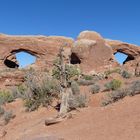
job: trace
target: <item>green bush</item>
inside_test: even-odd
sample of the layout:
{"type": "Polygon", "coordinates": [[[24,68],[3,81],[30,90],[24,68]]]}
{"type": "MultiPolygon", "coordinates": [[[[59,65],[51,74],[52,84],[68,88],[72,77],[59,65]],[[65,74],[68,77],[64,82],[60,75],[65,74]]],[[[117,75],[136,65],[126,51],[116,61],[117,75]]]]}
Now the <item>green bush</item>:
{"type": "Polygon", "coordinates": [[[9,121],[15,117],[15,115],[11,112],[13,111],[5,111],[3,115],[3,118],[5,122],[5,125],[8,124],[9,121]]]}
{"type": "Polygon", "coordinates": [[[4,114],[5,110],[0,106],[0,117],[4,114]]]}
{"type": "Polygon", "coordinates": [[[89,75],[83,75],[83,79],[86,80],[93,80],[93,76],[89,75]]]}
{"type": "Polygon", "coordinates": [[[108,93],[106,98],[103,100],[102,105],[104,106],[115,102],[125,97],[126,96],[133,96],[139,94],[140,94],[140,80],[136,81],[135,81],[131,83],[131,86],[126,89],[119,89],[110,93],[108,93]]]}
{"type": "Polygon", "coordinates": [[[82,94],[77,95],[75,96],[76,95],[71,95],[69,98],[68,102],[69,108],[69,110],[72,110],[78,108],[82,108],[87,106],[88,100],[87,96],[82,94]]]}
{"type": "Polygon", "coordinates": [[[14,101],[15,98],[13,97],[15,96],[11,95],[13,94],[8,91],[5,90],[1,91],[0,92],[0,105],[3,104],[8,103],[14,101]]]}
{"type": "Polygon", "coordinates": [[[78,77],[79,76],[81,72],[80,73],[80,69],[73,65],[66,65],[66,72],[67,80],[71,79],[73,77],[77,76],[78,77]]]}
{"type": "Polygon", "coordinates": [[[100,90],[100,86],[95,84],[93,85],[91,85],[90,88],[90,92],[93,94],[98,93],[100,90]]]}
{"type": "Polygon", "coordinates": [[[15,99],[18,98],[20,98],[25,99],[26,97],[26,93],[28,89],[27,90],[27,86],[24,85],[26,84],[22,84],[16,87],[13,87],[11,90],[11,92],[15,99]]]}
{"type": "Polygon", "coordinates": [[[0,105],[0,119],[2,123],[3,124],[0,124],[1,125],[5,125],[8,124],[9,121],[15,117],[15,115],[11,112],[13,111],[5,111],[4,108],[3,109],[0,105]]]}
{"type": "Polygon", "coordinates": [[[110,82],[105,84],[104,86],[105,86],[107,90],[115,90],[121,87],[122,86],[122,82],[120,80],[114,79],[110,82]]]}
{"type": "Polygon", "coordinates": [[[109,70],[104,72],[105,75],[107,76],[113,73],[117,73],[120,74],[121,73],[121,69],[119,68],[114,68],[116,69],[109,70]]]}
{"type": "Polygon", "coordinates": [[[131,78],[131,74],[125,70],[121,73],[121,74],[123,78],[131,78]]]}
{"type": "Polygon", "coordinates": [[[79,85],[83,86],[87,86],[95,84],[95,81],[94,80],[90,80],[80,79],[77,81],[79,85]]]}
{"type": "MultiPolygon", "coordinates": [[[[82,73],[81,72],[79,68],[76,67],[78,66],[67,64],[65,66],[66,79],[69,81],[72,77],[78,76],[82,73]]],[[[60,80],[60,67],[59,69],[60,64],[59,60],[55,60],[54,62],[54,66],[52,70],[52,76],[57,79],[60,80]]]]}
{"type": "Polygon", "coordinates": [[[140,80],[138,80],[133,82],[132,82],[130,87],[129,88],[128,95],[133,96],[139,94],[140,94],[140,80]]]}
{"type": "Polygon", "coordinates": [[[35,98],[33,101],[30,97],[30,99],[25,99],[24,102],[24,106],[26,107],[26,111],[29,111],[30,112],[35,110],[39,108],[40,104],[40,102],[38,100],[37,102],[35,98]]]}
{"type": "Polygon", "coordinates": [[[127,97],[128,90],[126,89],[120,89],[118,90],[117,90],[107,94],[107,97],[102,101],[102,105],[105,106],[109,104],[113,103],[121,99],[123,99],[126,95],[127,97]]]}
{"type": "Polygon", "coordinates": [[[35,73],[30,73],[27,75],[26,76],[26,81],[25,83],[27,87],[26,93],[24,94],[25,96],[24,103],[25,101],[25,106],[27,111],[33,111],[37,109],[38,109],[39,106],[44,106],[46,107],[51,104],[54,98],[58,98],[59,94],[58,94],[60,91],[60,87],[58,82],[51,77],[50,77],[45,73],[37,73],[33,72],[35,73]]]}
{"type": "Polygon", "coordinates": [[[71,84],[71,88],[73,95],[77,95],[80,94],[80,90],[79,85],[76,81],[72,81],[71,84]]]}

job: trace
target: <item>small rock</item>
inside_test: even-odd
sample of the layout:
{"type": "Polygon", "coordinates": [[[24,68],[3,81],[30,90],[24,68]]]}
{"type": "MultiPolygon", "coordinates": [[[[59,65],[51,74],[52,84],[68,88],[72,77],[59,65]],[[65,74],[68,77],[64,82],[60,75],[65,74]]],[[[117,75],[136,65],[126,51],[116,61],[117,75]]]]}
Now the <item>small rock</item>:
{"type": "Polygon", "coordinates": [[[0,130],[0,138],[3,138],[7,133],[5,130],[0,130]]]}

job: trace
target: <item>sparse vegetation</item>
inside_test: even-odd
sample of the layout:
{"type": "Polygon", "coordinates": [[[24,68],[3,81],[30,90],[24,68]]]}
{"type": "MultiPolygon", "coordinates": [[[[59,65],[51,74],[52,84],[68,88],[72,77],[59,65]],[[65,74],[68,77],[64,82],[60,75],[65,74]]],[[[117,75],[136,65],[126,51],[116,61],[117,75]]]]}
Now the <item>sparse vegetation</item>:
{"type": "Polygon", "coordinates": [[[26,98],[26,94],[27,90],[28,90],[26,85],[24,84],[22,84],[16,87],[13,87],[11,90],[12,94],[14,97],[15,98],[20,98],[25,99],[26,98]]]}
{"type": "Polygon", "coordinates": [[[126,89],[121,89],[117,90],[107,94],[107,95],[106,99],[105,97],[102,103],[103,106],[105,106],[109,104],[113,103],[125,97],[126,95],[127,97],[128,90],[126,89]]]}
{"type": "Polygon", "coordinates": [[[114,79],[108,83],[105,84],[104,86],[105,86],[107,90],[115,90],[121,87],[122,86],[122,82],[120,80],[114,79]]]}
{"type": "Polygon", "coordinates": [[[89,75],[83,75],[83,79],[86,80],[93,80],[93,76],[89,75]]]}
{"type": "Polygon", "coordinates": [[[3,115],[3,118],[5,122],[5,125],[8,124],[9,121],[15,117],[15,115],[11,112],[13,111],[5,111],[3,115]]]}
{"type": "Polygon", "coordinates": [[[0,106],[0,117],[4,114],[5,110],[0,106]]]}
{"type": "Polygon", "coordinates": [[[140,80],[138,80],[133,82],[132,82],[131,86],[129,88],[128,95],[133,96],[137,94],[140,94],[140,80]]]}
{"type": "Polygon", "coordinates": [[[77,81],[79,85],[86,86],[92,85],[96,83],[95,82],[94,80],[90,80],[80,79],[77,81]]]}
{"type": "Polygon", "coordinates": [[[76,81],[72,81],[71,84],[71,88],[73,95],[79,95],[80,93],[79,85],[76,81]]]}
{"type": "Polygon", "coordinates": [[[102,104],[103,106],[107,105],[111,103],[113,103],[125,97],[126,96],[133,96],[139,94],[140,94],[140,81],[139,80],[137,81],[132,82],[130,87],[126,89],[120,89],[107,94],[107,97],[103,100],[102,104]]]}
{"type": "Polygon", "coordinates": [[[98,93],[100,90],[100,86],[96,84],[92,85],[90,87],[90,92],[93,94],[98,93]]]}
{"type": "Polygon", "coordinates": [[[81,94],[77,95],[73,95],[75,96],[71,95],[70,96],[68,100],[68,105],[69,111],[74,109],[79,108],[86,107],[88,102],[88,99],[86,95],[81,94]]]}
{"type": "Polygon", "coordinates": [[[123,70],[121,74],[123,78],[131,78],[132,75],[127,71],[125,70],[123,70]]]}
{"type": "MultiPolygon", "coordinates": [[[[26,81],[25,83],[27,87],[27,89],[24,94],[25,99],[24,100],[24,104],[27,109],[27,111],[33,111],[37,109],[38,109],[39,105],[40,107],[41,105],[46,107],[52,103],[53,99],[58,97],[59,95],[59,89],[60,91],[59,83],[51,77],[50,77],[45,73],[41,73],[31,72],[26,75],[26,81]]],[[[22,91],[24,91],[23,89],[22,91]]]]}
{"type": "Polygon", "coordinates": [[[0,105],[0,119],[2,124],[0,124],[0,125],[4,125],[8,124],[9,121],[15,117],[15,115],[11,112],[13,111],[5,111],[4,108],[3,109],[0,105]]]}
{"type": "MultiPolygon", "coordinates": [[[[78,77],[79,76],[81,72],[79,68],[77,68],[77,66],[69,64],[66,64],[65,67],[66,79],[69,80],[73,77],[77,76],[78,77]]],[[[54,62],[54,67],[52,71],[52,76],[57,79],[58,79],[59,81],[60,77],[61,71],[60,73],[61,70],[59,66],[60,66],[60,60],[58,59],[57,58],[54,62]]]]}
{"type": "Polygon", "coordinates": [[[107,76],[113,73],[117,73],[120,74],[121,73],[121,69],[119,68],[114,68],[116,69],[109,70],[104,72],[105,75],[107,76]]]}
{"type": "Polygon", "coordinates": [[[11,91],[1,90],[0,93],[0,105],[14,101],[15,98],[14,97],[10,92],[11,91]]]}

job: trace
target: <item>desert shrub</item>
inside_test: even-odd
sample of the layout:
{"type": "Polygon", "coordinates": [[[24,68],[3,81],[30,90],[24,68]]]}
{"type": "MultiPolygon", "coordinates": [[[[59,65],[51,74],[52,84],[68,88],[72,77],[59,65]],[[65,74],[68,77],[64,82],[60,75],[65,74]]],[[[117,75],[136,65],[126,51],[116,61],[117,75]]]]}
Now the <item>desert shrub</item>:
{"type": "Polygon", "coordinates": [[[79,76],[80,74],[81,73],[79,68],[78,68],[74,65],[66,65],[66,72],[67,80],[68,80],[75,76],[79,76]]]}
{"type": "Polygon", "coordinates": [[[105,86],[107,90],[115,90],[121,87],[122,86],[122,82],[120,80],[114,79],[108,83],[105,84],[104,86],[105,86]]]}
{"type": "Polygon", "coordinates": [[[73,95],[77,95],[80,94],[80,90],[79,85],[76,81],[72,81],[71,84],[71,88],[73,95]]]}
{"type": "Polygon", "coordinates": [[[0,106],[0,117],[4,114],[5,110],[0,106]]]}
{"type": "Polygon", "coordinates": [[[111,103],[113,103],[125,97],[126,96],[133,96],[139,94],[140,94],[140,80],[132,82],[130,87],[126,89],[120,89],[107,94],[107,97],[103,100],[102,104],[103,106],[107,105],[111,103]]]}
{"type": "Polygon", "coordinates": [[[94,80],[90,80],[80,79],[77,81],[79,85],[87,86],[95,84],[95,81],[94,80]]]}
{"type": "Polygon", "coordinates": [[[123,70],[121,74],[123,78],[131,78],[132,75],[127,71],[125,70],[123,70]]]}
{"type": "Polygon", "coordinates": [[[0,104],[8,103],[14,101],[15,98],[14,97],[9,91],[3,90],[1,91],[0,92],[0,104]]]}
{"type": "Polygon", "coordinates": [[[103,99],[105,100],[102,101],[102,105],[105,106],[109,104],[113,103],[125,97],[126,95],[127,97],[128,90],[126,89],[121,89],[117,90],[107,94],[107,97],[103,99]]]}
{"type": "Polygon", "coordinates": [[[93,76],[89,75],[83,75],[83,79],[86,80],[93,80],[93,76]]]}
{"type": "Polygon", "coordinates": [[[5,111],[3,115],[3,118],[5,122],[5,125],[8,124],[9,121],[15,117],[15,115],[11,112],[13,111],[5,111]]]}
{"type": "Polygon", "coordinates": [[[24,102],[24,106],[26,107],[26,111],[29,111],[30,112],[35,110],[39,108],[40,104],[40,102],[38,101],[35,100],[37,99],[31,100],[31,98],[29,99],[25,99],[24,102]]]}
{"type": "Polygon", "coordinates": [[[128,95],[133,96],[137,94],[140,94],[140,80],[138,80],[133,82],[132,82],[130,87],[129,88],[128,95]]]}
{"type": "Polygon", "coordinates": [[[69,98],[68,102],[69,108],[69,110],[72,110],[78,108],[86,107],[88,102],[88,99],[86,95],[80,94],[78,95],[74,96],[76,95],[71,95],[69,98]]]}
{"type": "Polygon", "coordinates": [[[21,84],[21,85],[14,87],[11,89],[11,92],[15,99],[18,98],[20,98],[25,99],[26,97],[27,86],[25,84],[21,84]]]}
{"type": "Polygon", "coordinates": [[[117,73],[120,74],[121,73],[121,69],[119,68],[114,68],[116,69],[109,70],[104,72],[105,75],[107,76],[113,73],[117,73]]]}
{"type": "Polygon", "coordinates": [[[11,112],[13,111],[9,111],[3,110],[5,109],[0,106],[0,116],[1,124],[0,125],[4,125],[8,124],[9,121],[15,117],[15,115],[11,112]]]}
{"type": "Polygon", "coordinates": [[[100,90],[100,86],[96,84],[92,85],[90,87],[90,92],[93,94],[98,93],[100,90]]]}
{"type": "Polygon", "coordinates": [[[32,73],[28,73],[30,74],[26,75],[26,80],[25,85],[26,83],[27,89],[25,95],[26,95],[24,100],[25,104],[24,104],[25,106],[27,111],[34,111],[36,108],[37,110],[39,106],[44,106],[46,107],[51,104],[54,98],[58,98],[59,92],[60,92],[60,88],[59,84],[56,80],[51,77],[50,77],[45,73],[38,73],[34,72],[32,73]]]}
{"type": "MultiPolygon", "coordinates": [[[[66,79],[69,80],[73,77],[78,76],[82,73],[81,72],[80,70],[77,66],[73,65],[67,64],[65,66],[66,79]]],[[[60,63],[59,59],[56,59],[54,62],[54,66],[52,70],[52,76],[57,79],[60,80],[60,67],[59,69],[60,63]]]]}

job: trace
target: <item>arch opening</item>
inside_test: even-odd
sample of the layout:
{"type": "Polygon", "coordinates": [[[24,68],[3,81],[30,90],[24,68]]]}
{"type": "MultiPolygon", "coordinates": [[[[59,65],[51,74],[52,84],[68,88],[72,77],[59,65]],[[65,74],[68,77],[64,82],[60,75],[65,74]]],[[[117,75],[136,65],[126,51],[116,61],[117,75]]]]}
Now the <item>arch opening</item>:
{"type": "Polygon", "coordinates": [[[128,55],[120,52],[116,52],[114,55],[116,60],[117,60],[118,63],[122,65],[129,61],[134,60],[134,57],[128,55]]]}
{"type": "Polygon", "coordinates": [[[9,68],[18,68],[19,67],[18,63],[15,62],[7,59],[4,61],[4,64],[9,68]]]}
{"type": "Polygon", "coordinates": [[[72,53],[70,57],[70,63],[73,64],[80,64],[81,62],[81,61],[78,56],[74,53],[72,53]]]}
{"type": "Polygon", "coordinates": [[[9,68],[25,68],[30,65],[31,65],[36,62],[36,56],[32,55],[32,54],[25,51],[18,51],[16,52],[12,52],[12,55],[11,55],[5,59],[4,64],[9,68]]]}

